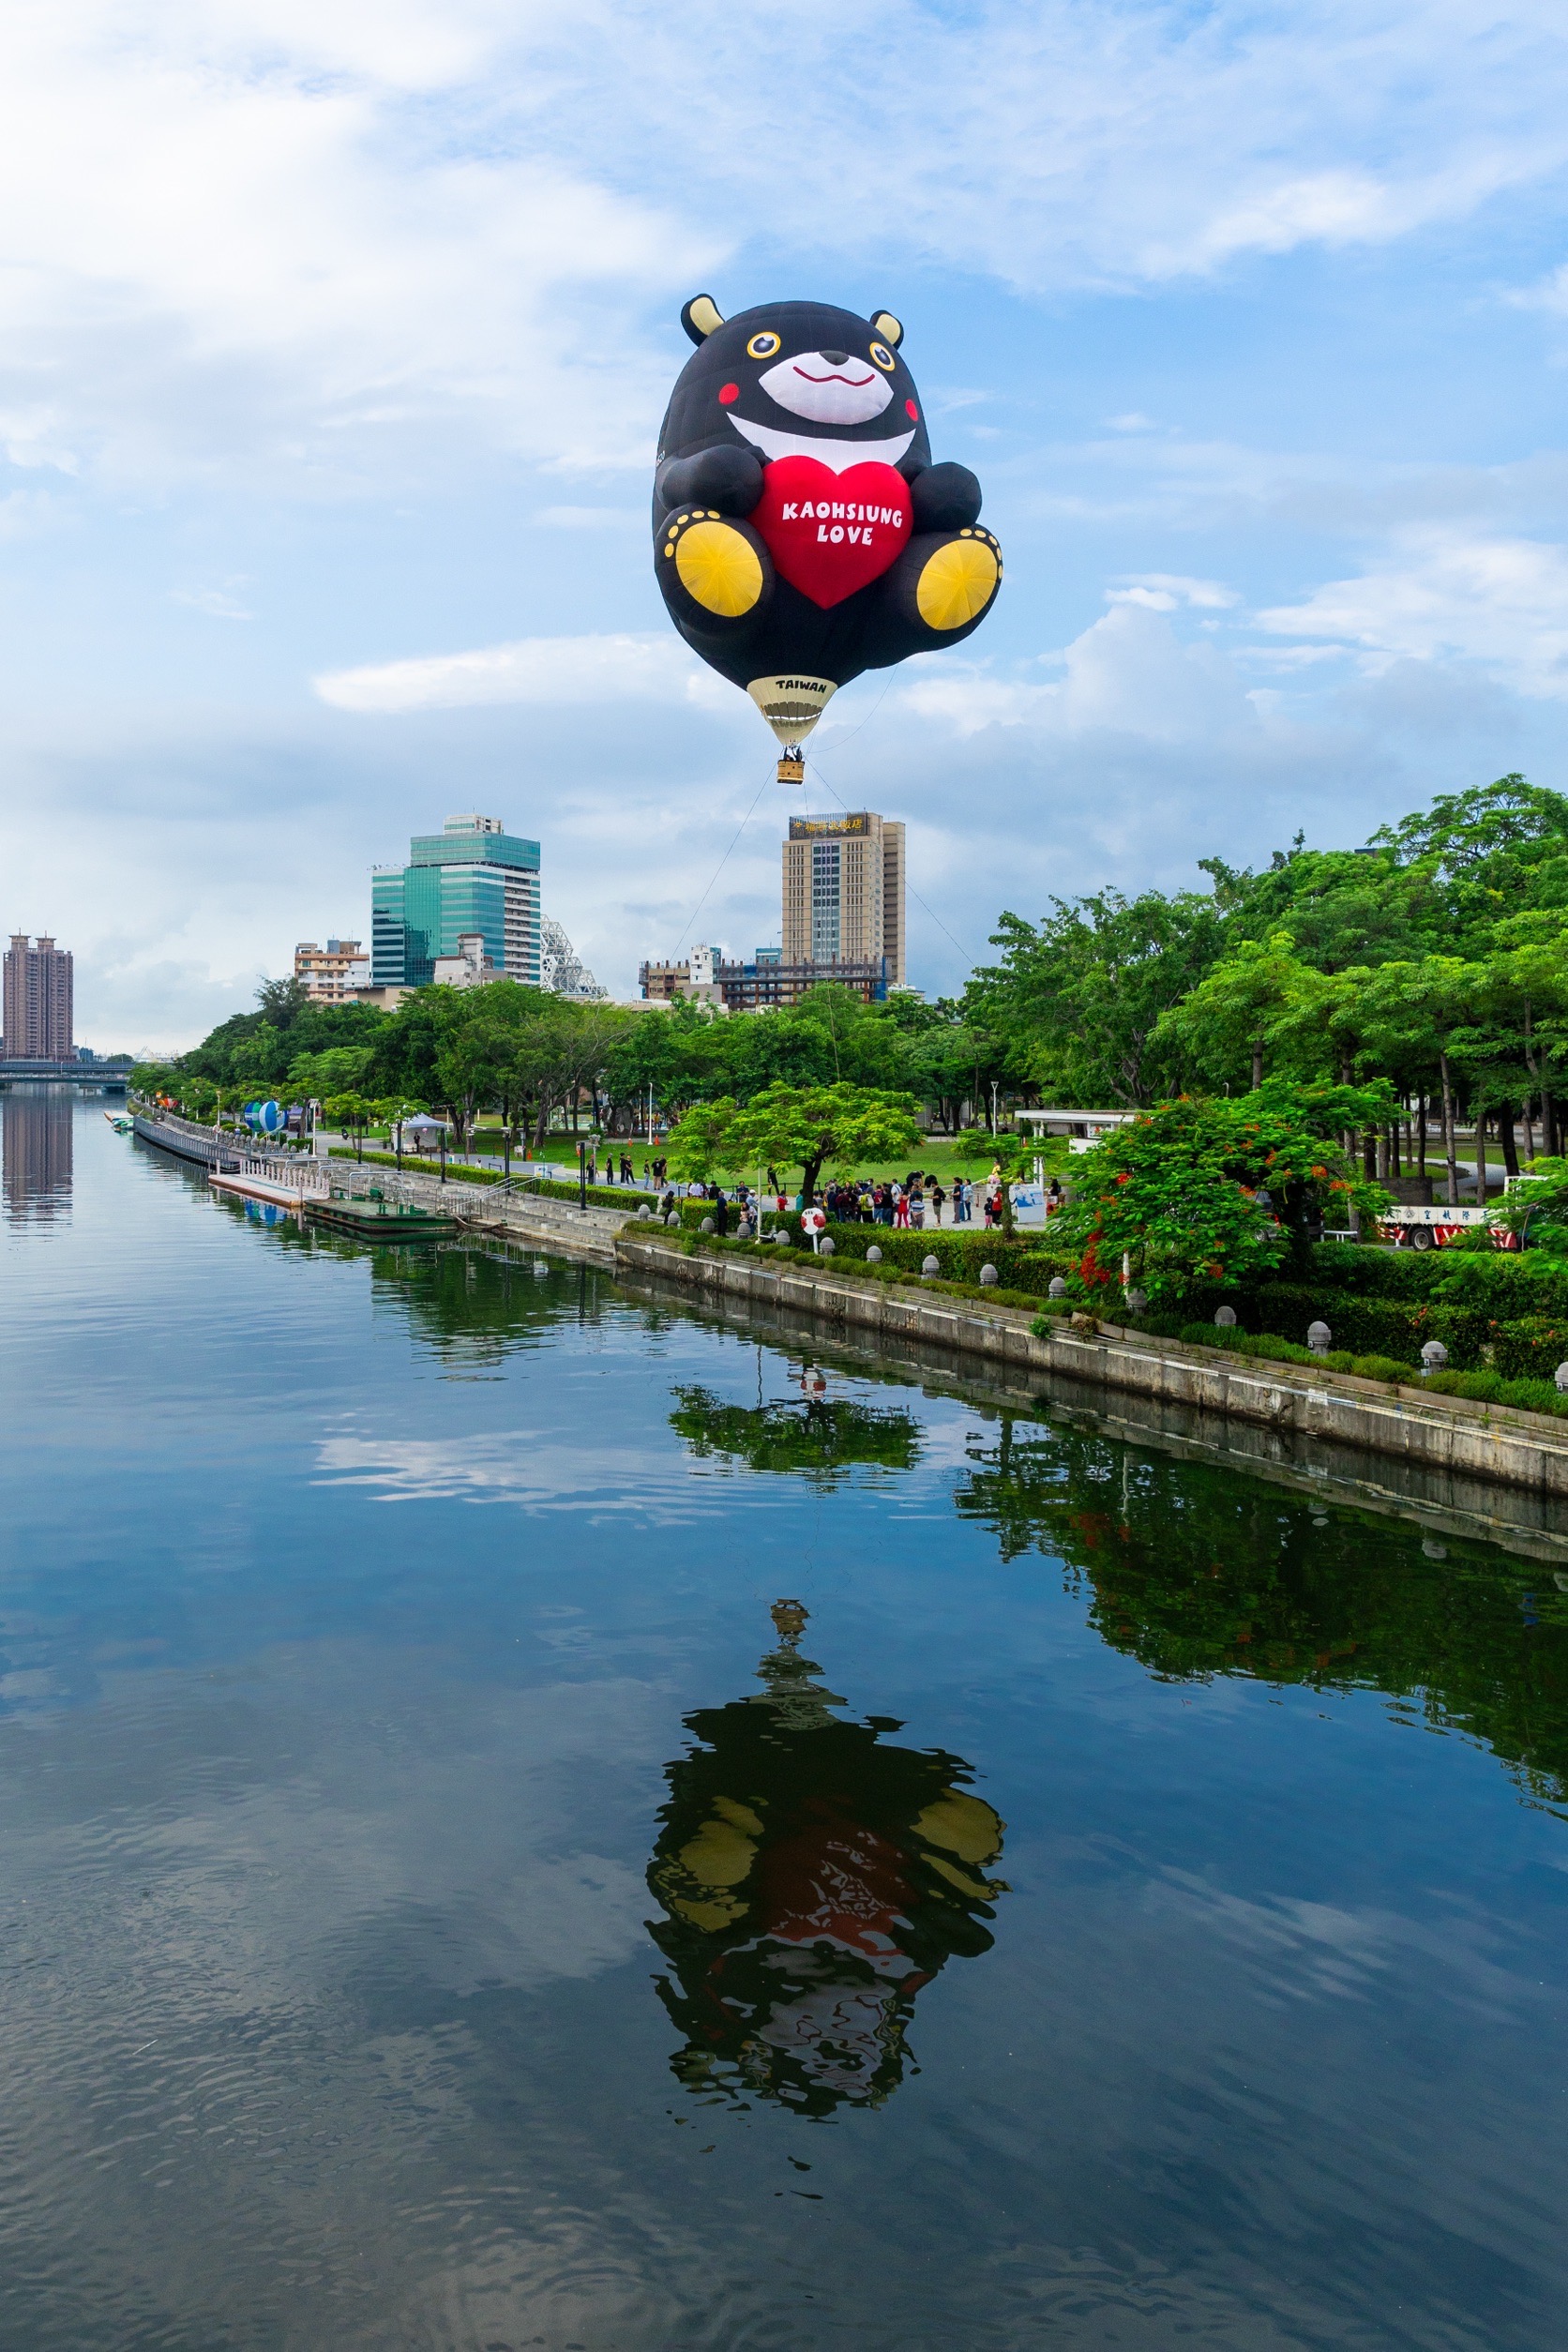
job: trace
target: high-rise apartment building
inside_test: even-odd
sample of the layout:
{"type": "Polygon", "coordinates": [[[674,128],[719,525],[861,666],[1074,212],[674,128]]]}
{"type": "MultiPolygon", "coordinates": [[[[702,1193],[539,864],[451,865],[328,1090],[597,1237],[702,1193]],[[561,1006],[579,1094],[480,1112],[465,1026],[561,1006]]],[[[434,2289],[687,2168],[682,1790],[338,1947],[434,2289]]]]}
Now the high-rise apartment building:
{"type": "Polygon", "coordinates": [[[73,1058],[73,960],[69,952],[58,949],[51,936],[40,936],[34,946],[25,933],[13,934],[4,958],[3,1004],[5,1053],[8,1060],[59,1061],[73,1058]]]}
{"type": "Polygon", "coordinates": [[[407,866],[375,868],[372,877],[371,985],[419,987],[432,983],[436,960],[460,955],[459,939],[478,936],[495,972],[536,987],[540,981],[539,843],[510,835],[500,819],[467,814],[447,817],[441,835],[413,838],[407,866]]]}
{"type": "Polygon", "coordinates": [[[867,810],[827,819],[792,818],[783,852],[783,962],[788,965],[848,963],[859,966],[883,958],[887,984],[901,986],[905,979],[905,846],[903,823],[867,810]]]}
{"type": "Polygon", "coordinates": [[[294,954],[294,974],[313,1002],[347,1003],[357,988],[369,985],[369,964],[360,941],[329,938],[324,948],[314,942],[298,942],[294,954]]]}

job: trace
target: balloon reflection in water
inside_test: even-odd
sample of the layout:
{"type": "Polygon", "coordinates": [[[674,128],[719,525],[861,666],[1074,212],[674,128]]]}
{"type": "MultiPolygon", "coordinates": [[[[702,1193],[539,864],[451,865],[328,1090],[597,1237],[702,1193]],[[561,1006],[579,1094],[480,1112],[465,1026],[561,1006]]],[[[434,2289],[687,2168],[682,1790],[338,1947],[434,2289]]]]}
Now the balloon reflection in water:
{"type": "Polygon", "coordinates": [[[667,1916],[651,1930],[672,1972],[657,1981],[661,1998],[686,2041],[671,2063],[688,2088],[771,2098],[809,2116],[826,2115],[841,2104],[878,2106],[897,2088],[911,2058],[904,2038],[916,1996],[954,1954],[974,1957],[991,1947],[992,1901],[1006,1885],[983,1874],[1000,1856],[1004,1825],[988,1804],[964,1787],[971,1770],[957,1756],[885,1744],[894,1718],[844,1722],[831,1711],[846,1704],[814,1680],[822,1669],[798,1652],[807,1613],[799,1602],[781,1599],[771,1611],[779,1640],[758,1667],[763,1691],[685,1719],[700,1745],[668,1769],[670,1792],[648,1880],[667,1916]]]}

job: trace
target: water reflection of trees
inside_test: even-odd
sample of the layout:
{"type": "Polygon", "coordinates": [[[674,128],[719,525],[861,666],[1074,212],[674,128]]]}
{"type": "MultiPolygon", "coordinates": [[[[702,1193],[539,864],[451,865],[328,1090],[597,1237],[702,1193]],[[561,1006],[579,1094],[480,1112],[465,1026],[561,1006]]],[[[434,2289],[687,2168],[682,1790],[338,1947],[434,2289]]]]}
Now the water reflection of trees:
{"type": "Polygon", "coordinates": [[[871,1466],[892,1471],[908,1471],[919,1459],[919,1427],[913,1416],[900,1410],[868,1406],[856,1399],[806,1395],[798,1404],[792,1399],[745,1406],[725,1402],[702,1386],[677,1387],[678,1406],[670,1422],[697,1457],[728,1459],[753,1471],[805,1474],[823,1486],[838,1485],[854,1467],[871,1466]]]}
{"type": "Polygon", "coordinates": [[[1087,1596],[1090,1619],[1104,1639],[1164,1680],[1236,1675],[1342,1692],[1362,1688],[1417,1702],[1433,1728],[1468,1732],[1495,1749],[1530,1796],[1557,1806],[1568,1802],[1568,1600],[1551,1572],[1455,1536],[1436,1540],[1403,1520],[1322,1505],[1229,1470],[1136,1454],[1108,1438],[1002,1417],[997,1442],[971,1445],[972,1469],[955,1495],[959,1515],[992,1527],[1006,1559],[1034,1548],[1068,1563],[1087,1596]]]}
{"type": "Polygon", "coordinates": [[[812,2116],[886,2100],[911,2062],[905,2037],[916,1996],[955,1954],[972,1958],[991,1947],[992,1899],[1006,1887],[984,1874],[1000,1855],[1003,1823],[967,1786],[972,1772],[957,1756],[889,1744],[896,1719],[842,1720],[833,1711],[846,1704],[815,1680],[822,1669],[798,1652],[807,1613],[798,1602],[779,1601],[772,1612],[779,1641],[758,1666],[763,1691],[686,1717],[697,1746],[666,1769],[670,1792],[647,1879],[666,1916],[651,1931],[670,1968],[657,1989],[684,2041],[671,2065],[690,2089],[768,2099],[812,2116]]]}
{"type": "MultiPolygon", "coordinates": [[[[559,1324],[564,1311],[575,1309],[584,1319],[596,1320],[601,1303],[601,1277],[590,1267],[554,1265],[541,1277],[530,1257],[492,1255],[476,1248],[438,1247],[425,1244],[373,1251],[372,1274],[377,1310],[397,1312],[435,1354],[466,1366],[493,1368],[513,1353],[538,1347],[547,1326],[559,1324]]],[[[341,1246],[350,1254],[364,1254],[366,1244],[344,1237],[341,1246]]]]}

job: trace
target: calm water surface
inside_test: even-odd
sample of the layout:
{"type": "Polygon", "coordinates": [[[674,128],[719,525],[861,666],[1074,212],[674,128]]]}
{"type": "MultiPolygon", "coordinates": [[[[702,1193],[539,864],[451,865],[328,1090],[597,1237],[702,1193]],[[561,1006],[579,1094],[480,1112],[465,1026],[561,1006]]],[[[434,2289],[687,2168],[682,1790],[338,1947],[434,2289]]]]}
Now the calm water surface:
{"type": "Polygon", "coordinates": [[[567,1266],[456,1251],[376,1255],[260,1225],[61,1093],[4,1095],[0,1306],[7,1478],[0,1600],[0,2343],[8,2347],[496,2347],[1012,2352],[1012,2347],[1557,2347],[1565,2334],[1568,1596],[1542,1565],[913,1385],[798,1359],[567,1266]]]}

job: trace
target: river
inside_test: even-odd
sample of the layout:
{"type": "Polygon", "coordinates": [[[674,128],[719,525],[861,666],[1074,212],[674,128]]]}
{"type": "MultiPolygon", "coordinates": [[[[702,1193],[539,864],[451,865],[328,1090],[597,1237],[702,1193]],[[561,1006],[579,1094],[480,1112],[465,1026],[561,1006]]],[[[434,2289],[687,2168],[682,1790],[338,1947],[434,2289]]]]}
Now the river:
{"type": "Polygon", "coordinates": [[[1489,1545],[995,1403],[626,1293],[594,1270],[478,1247],[382,1253],[260,1222],[61,1090],[0,1094],[0,1351],[7,1473],[0,1595],[0,2343],[30,2352],[394,2347],[485,2352],[982,2352],[1556,2347],[1568,2287],[1568,1575],[1489,1545]]]}

